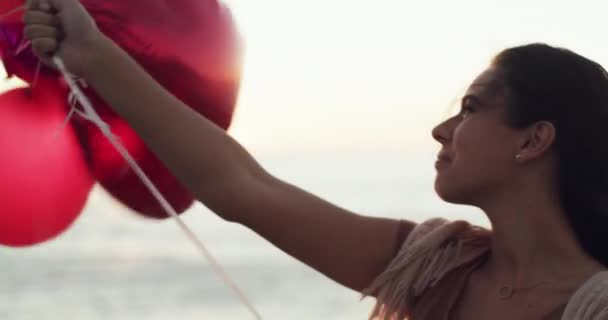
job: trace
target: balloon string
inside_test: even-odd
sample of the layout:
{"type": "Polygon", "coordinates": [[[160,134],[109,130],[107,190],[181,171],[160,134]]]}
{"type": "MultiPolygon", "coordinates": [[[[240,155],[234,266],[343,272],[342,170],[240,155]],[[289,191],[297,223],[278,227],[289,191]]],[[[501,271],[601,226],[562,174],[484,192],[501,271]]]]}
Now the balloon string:
{"type": "MultiPolygon", "coordinates": [[[[8,11],[8,12],[0,15],[0,23],[4,19],[18,12],[22,11],[26,9],[26,5],[23,5],[8,11]]],[[[38,61],[35,72],[33,80],[29,88],[34,88],[38,81],[40,74],[41,66],[42,62],[38,61]]],[[[14,51],[15,56],[19,55],[24,49],[28,48],[31,43],[24,38],[24,37],[15,52],[14,51]]]]}
{"type": "MultiPolygon", "coordinates": [[[[171,216],[193,244],[197,247],[209,262],[212,268],[224,282],[228,287],[232,289],[239,299],[248,309],[256,319],[261,320],[261,316],[246,296],[217,261],[202,242],[187,226],[178,215],[176,211],[158,190],[121,143],[117,137],[113,135],[109,127],[99,116],[95,111],[87,97],[80,89],[65,66],[60,58],[55,56],[53,60],[65,79],[72,92],[73,97],[86,109],[84,113],[78,110],[73,107],[60,129],[64,128],[74,112],[96,124],[101,131],[132,168],[136,174],[142,181],[167,213],[171,216]]],[[[18,12],[26,9],[26,4],[11,10],[6,13],[0,15],[0,21],[18,12]]],[[[30,44],[24,41],[19,46],[14,54],[19,55],[23,49],[28,47],[30,44]]],[[[39,76],[40,68],[40,61],[34,74],[33,88],[36,84],[39,76]]]]}
{"type": "Polygon", "coordinates": [[[37,63],[37,64],[33,80],[30,86],[31,89],[35,88],[39,79],[41,68],[42,62],[39,60],[37,63]]]}
{"type": "Polygon", "coordinates": [[[136,174],[143,182],[163,208],[174,220],[190,240],[201,252],[209,262],[212,268],[228,287],[232,289],[242,303],[246,306],[256,319],[261,320],[261,316],[246,296],[238,287],[227,273],[210,253],[202,242],[187,226],[178,215],[169,202],[162,195],[125,148],[112,133],[109,127],[99,116],[95,111],[91,103],[81,90],[74,80],[72,75],[68,72],[61,58],[54,56],[52,60],[60,71],[65,79],[73,94],[84,109],[84,113],[89,120],[98,126],[101,131],[107,138],[114,147],[124,158],[132,168],[136,174]]]}

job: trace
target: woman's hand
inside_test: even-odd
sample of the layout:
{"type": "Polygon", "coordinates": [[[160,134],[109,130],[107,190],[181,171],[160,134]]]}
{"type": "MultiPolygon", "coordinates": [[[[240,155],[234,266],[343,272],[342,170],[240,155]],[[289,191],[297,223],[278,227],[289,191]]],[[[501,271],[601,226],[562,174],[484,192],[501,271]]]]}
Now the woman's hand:
{"type": "Polygon", "coordinates": [[[25,29],[25,35],[31,42],[33,51],[45,64],[55,67],[51,59],[55,54],[62,59],[70,72],[81,77],[90,64],[94,62],[94,56],[98,46],[106,39],[97,27],[94,21],[78,0],[28,0],[27,7],[24,17],[25,29]]]}

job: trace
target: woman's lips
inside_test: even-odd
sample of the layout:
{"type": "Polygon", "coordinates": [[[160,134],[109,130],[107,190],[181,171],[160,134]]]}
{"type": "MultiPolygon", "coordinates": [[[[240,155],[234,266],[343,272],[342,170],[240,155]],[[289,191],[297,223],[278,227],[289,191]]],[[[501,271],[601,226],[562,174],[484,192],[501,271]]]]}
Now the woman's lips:
{"type": "Polygon", "coordinates": [[[435,163],[435,168],[438,169],[445,166],[451,162],[451,161],[450,157],[445,154],[441,153],[440,153],[437,158],[436,162],[435,163]]]}
{"type": "Polygon", "coordinates": [[[449,161],[447,161],[443,159],[438,159],[435,163],[435,167],[436,169],[440,169],[440,168],[444,167],[449,164],[449,161]]]}

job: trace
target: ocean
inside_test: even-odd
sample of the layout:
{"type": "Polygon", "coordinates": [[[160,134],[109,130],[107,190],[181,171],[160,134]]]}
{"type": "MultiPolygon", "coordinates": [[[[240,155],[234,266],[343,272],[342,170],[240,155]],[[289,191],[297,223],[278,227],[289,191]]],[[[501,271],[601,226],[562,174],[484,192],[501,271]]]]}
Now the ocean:
{"type": "MultiPolygon", "coordinates": [[[[69,319],[88,320],[134,320],[255,319],[212,271],[202,256],[181,232],[173,221],[153,222],[140,218],[114,201],[101,188],[95,188],[81,216],[69,230],[54,240],[33,247],[20,249],[0,247],[0,319],[15,320],[69,319]]],[[[435,153],[411,153],[379,150],[363,152],[289,152],[255,155],[261,164],[274,175],[343,207],[362,214],[408,219],[420,222],[431,217],[441,216],[451,219],[465,219],[477,224],[488,225],[479,209],[443,203],[433,192],[435,153]]],[[[374,302],[371,298],[361,300],[360,294],[340,286],[277,249],[251,231],[237,224],[225,222],[201,205],[197,204],[182,216],[253,303],[264,319],[316,319],[339,320],[367,319],[374,302]]]]}

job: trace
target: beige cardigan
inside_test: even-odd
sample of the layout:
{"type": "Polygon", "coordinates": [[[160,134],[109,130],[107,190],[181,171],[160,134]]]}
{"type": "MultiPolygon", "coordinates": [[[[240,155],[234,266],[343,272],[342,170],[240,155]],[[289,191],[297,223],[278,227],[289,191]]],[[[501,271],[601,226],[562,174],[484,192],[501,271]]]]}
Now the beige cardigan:
{"type": "MultiPolygon", "coordinates": [[[[450,221],[440,218],[432,218],[416,226],[405,240],[400,250],[384,272],[377,277],[368,289],[364,291],[364,296],[373,296],[378,299],[370,319],[395,320],[448,320],[451,311],[470,274],[490,251],[490,230],[471,225],[465,221],[450,221]]],[[[608,270],[596,274],[586,281],[573,295],[563,310],[561,320],[608,320],[608,270]]]]}

